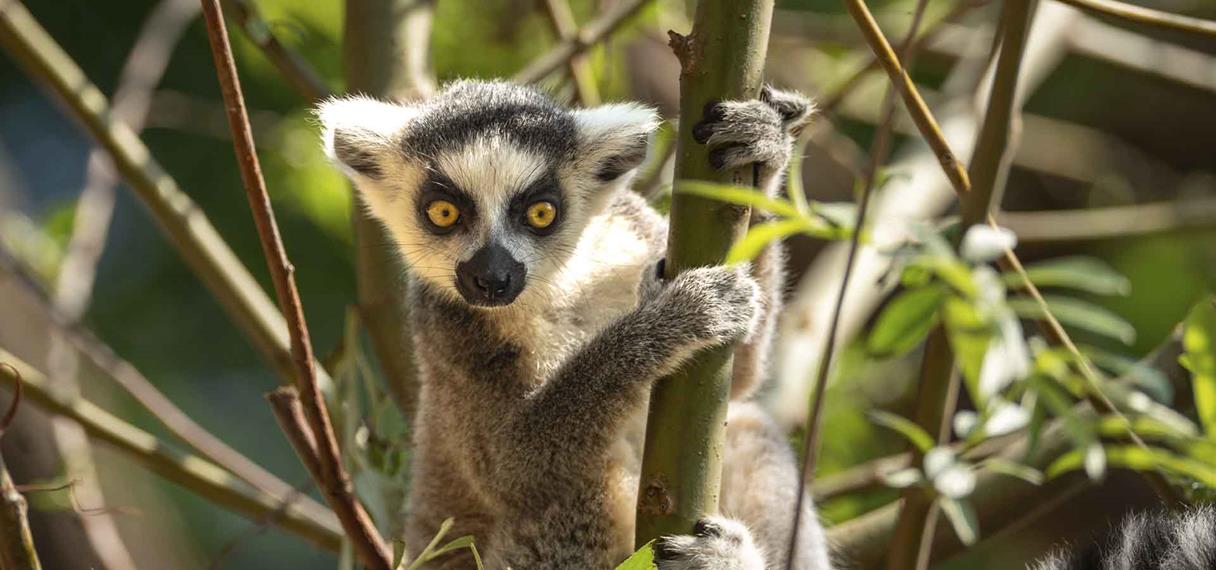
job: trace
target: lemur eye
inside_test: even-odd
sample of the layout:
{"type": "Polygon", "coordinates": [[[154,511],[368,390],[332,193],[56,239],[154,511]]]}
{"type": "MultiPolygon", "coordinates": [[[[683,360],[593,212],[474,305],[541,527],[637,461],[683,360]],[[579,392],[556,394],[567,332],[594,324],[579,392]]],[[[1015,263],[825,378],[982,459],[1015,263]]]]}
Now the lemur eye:
{"type": "Polygon", "coordinates": [[[452,226],[460,220],[460,209],[454,204],[445,200],[434,200],[427,205],[426,209],[426,213],[431,223],[440,228],[447,228],[452,226]]]}
{"type": "Polygon", "coordinates": [[[543,229],[549,227],[554,222],[557,212],[556,208],[553,203],[546,201],[540,201],[529,206],[526,211],[526,221],[532,227],[538,229],[543,229]]]}

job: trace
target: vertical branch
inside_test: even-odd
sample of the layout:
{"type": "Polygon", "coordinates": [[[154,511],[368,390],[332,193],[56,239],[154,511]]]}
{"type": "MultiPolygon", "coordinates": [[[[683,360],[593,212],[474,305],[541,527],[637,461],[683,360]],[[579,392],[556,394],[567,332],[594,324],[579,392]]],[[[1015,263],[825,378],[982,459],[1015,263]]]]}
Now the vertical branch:
{"type": "MultiPolygon", "coordinates": [[[[414,99],[429,96],[435,88],[430,66],[430,40],[434,0],[347,0],[343,53],[348,90],[388,99],[414,99]]],[[[399,258],[388,245],[392,242],[379,223],[372,219],[365,209],[356,207],[353,211],[359,317],[367,329],[369,338],[384,375],[387,389],[407,418],[413,419],[417,398],[417,381],[410,339],[406,297],[405,271],[399,258]]]]}
{"type": "Polygon", "coordinates": [[[389,570],[391,555],[366,511],[354,495],[352,482],[342,463],[330,416],[318,383],[310,339],[293,273],[294,269],[286,255],[262,175],[221,9],[218,0],[201,0],[207,29],[243,182],[282,313],[287,320],[297,387],[300,392],[302,406],[316,442],[316,462],[319,466],[319,485],[346,532],[356,553],[365,565],[374,570],[389,570]]]}
{"type": "MultiPolygon", "coordinates": [[[[772,0],[706,0],[697,5],[692,33],[685,37],[671,32],[671,44],[682,65],[680,117],[676,157],[676,192],[673,198],[666,269],[669,278],[684,269],[721,263],[731,245],[746,232],[750,209],[678,192],[682,180],[705,180],[730,183],[745,180],[743,172],[721,173],[711,167],[704,147],[694,142],[691,127],[707,102],[714,99],[753,99],[759,92],[773,7],[772,0]]],[[[689,532],[698,518],[717,509],[720,480],[725,415],[730,383],[732,346],[705,351],[675,375],[658,381],[652,394],[640,482],[636,539],[639,544],[662,535],[689,532]]]]}
{"type": "Polygon", "coordinates": [[[28,507],[24,498],[16,488],[5,465],[3,457],[0,457],[0,568],[18,570],[37,570],[41,568],[28,522],[28,507]]]}
{"type": "MultiPolygon", "coordinates": [[[[599,104],[600,97],[593,71],[588,60],[584,54],[579,53],[571,56],[567,64],[577,97],[583,107],[592,107],[599,104]]],[[[576,37],[579,31],[568,0],[543,0],[546,14],[560,41],[565,41],[576,37]]]]}

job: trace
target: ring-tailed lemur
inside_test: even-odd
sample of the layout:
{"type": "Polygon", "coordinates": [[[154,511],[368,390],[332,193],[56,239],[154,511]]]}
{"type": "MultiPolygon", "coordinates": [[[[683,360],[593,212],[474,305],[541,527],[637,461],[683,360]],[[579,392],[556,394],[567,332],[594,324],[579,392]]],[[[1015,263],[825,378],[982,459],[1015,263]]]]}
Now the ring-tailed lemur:
{"type": "MultiPolygon", "coordinates": [[[[408,266],[414,341],[421,375],[406,542],[414,552],[426,545],[445,518],[456,518],[452,536],[472,534],[489,568],[610,569],[630,554],[646,404],[652,383],[681,366],[697,350],[753,336],[764,337],[772,325],[756,322],[775,311],[778,300],[742,268],[712,267],[688,270],[667,283],[657,278],[656,266],[665,252],[667,222],[627,187],[658,121],[653,110],[631,103],[576,110],[564,109],[536,90],[506,83],[465,81],[451,84],[428,102],[395,105],[357,96],[328,101],[318,108],[327,154],[353,179],[362,202],[382,224],[408,266]]],[[[727,518],[707,518],[691,536],[667,537],[659,543],[659,566],[665,570],[784,568],[799,472],[784,436],[755,404],[736,400],[729,409],[721,504],[727,518]]],[[[694,136],[711,147],[710,160],[719,169],[757,163],[765,187],[774,192],[790,154],[792,131],[806,122],[813,108],[803,97],[766,88],[761,101],[711,103],[694,136]]],[[[795,568],[829,569],[823,533],[808,499],[795,568]]],[[[754,342],[737,367],[734,393],[747,396],[763,368],[764,338],[754,342]]],[[[444,568],[471,568],[471,559],[453,555],[444,568]]],[[[780,255],[771,251],[760,263],[779,268],[780,255]]]]}
{"type": "Polygon", "coordinates": [[[1107,541],[1077,552],[1059,551],[1033,565],[1033,570],[1216,570],[1216,507],[1206,506],[1183,512],[1171,513],[1138,513],[1126,518],[1119,529],[1107,541]]]}

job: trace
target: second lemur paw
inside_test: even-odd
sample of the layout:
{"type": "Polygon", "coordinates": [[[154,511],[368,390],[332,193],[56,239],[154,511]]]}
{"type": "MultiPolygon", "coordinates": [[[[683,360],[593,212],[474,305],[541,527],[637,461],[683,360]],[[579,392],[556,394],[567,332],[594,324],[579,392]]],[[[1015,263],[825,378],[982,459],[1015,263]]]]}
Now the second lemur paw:
{"type": "Polygon", "coordinates": [[[746,265],[693,268],[677,275],[653,301],[673,328],[683,328],[694,343],[702,347],[715,346],[746,338],[755,330],[761,310],[761,292],[759,286],[749,273],[746,265]]]}
{"type": "Polygon", "coordinates": [[[733,520],[715,517],[707,517],[698,522],[692,535],[666,536],[655,542],[655,562],[658,570],[763,570],[765,562],[761,552],[754,542],[748,529],[742,524],[733,520]]]}
{"type": "Polygon", "coordinates": [[[710,147],[709,160],[713,167],[719,169],[732,169],[758,163],[763,169],[774,170],[782,168],[788,160],[793,139],[808,121],[814,110],[814,104],[801,94],[777,90],[767,85],[762,90],[759,100],[718,102],[713,100],[705,106],[702,120],[694,125],[692,133],[695,140],[710,147]]]}

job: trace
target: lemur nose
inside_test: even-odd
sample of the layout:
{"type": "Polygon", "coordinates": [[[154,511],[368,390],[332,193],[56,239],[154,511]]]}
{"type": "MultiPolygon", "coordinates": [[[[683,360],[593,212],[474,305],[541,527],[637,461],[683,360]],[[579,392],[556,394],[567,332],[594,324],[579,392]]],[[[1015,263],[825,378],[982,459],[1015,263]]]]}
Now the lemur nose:
{"type": "Polygon", "coordinates": [[[473,279],[475,286],[483,292],[492,300],[502,296],[508,290],[510,283],[510,275],[506,274],[497,274],[495,275],[478,276],[473,279]]]}

